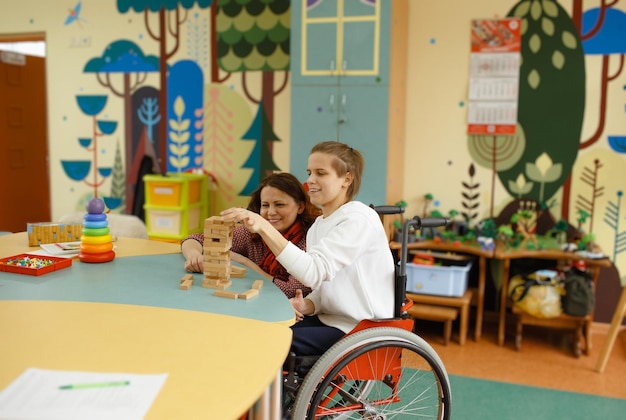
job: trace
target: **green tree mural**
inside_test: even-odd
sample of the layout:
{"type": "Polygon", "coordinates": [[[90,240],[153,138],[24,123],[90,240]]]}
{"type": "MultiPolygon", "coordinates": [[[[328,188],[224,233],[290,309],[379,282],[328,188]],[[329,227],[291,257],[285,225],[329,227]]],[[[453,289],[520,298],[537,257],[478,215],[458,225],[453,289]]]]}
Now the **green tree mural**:
{"type": "Polygon", "coordinates": [[[162,115],[159,124],[159,135],[160,141],[159,146],[160,168],[164,174],[167,170],[167,119],[165,114],[168,107],[167,88],[167,61],[178,51],[180,43],[180,26],[186,20],[187,10],[192,8],[196,5],[201,8],[211,7],[213,0],[117,0],[117,8],[120,13],[127,13],[131,8],[136,12],[143,12],[147,32],[150,37],[159,43],[159,65],[160,81],[159,102],[162,115]],[[157,14],[157,26],[156,30],[150,26],[152,12],[157,14]],[[173,42],[173,46],[168,46],[169,36],[173,42]]]}
{"type": "Polygon", "coordinates": [[[252,0],[243,2],[239,0],[219,0],[217,4],[216,28],[217,34],[217,61],[220,68],[228,73],[241,72],[243,89],[247,98],[254,103],[262,103],[269,122],[273,124],[274,97],[284,90],[288,81],[288,73],[290,65],[290,0],[276,0],[272,1],[252,0]],[[262,91],[260,97],[251,93],[248,87],[246,73],[252,71],[262,71],[262,91]],[[284,71],[283,84],[278,89],[274,88],[274,71],[284,71]]]}
{"type": "Polygon", "coordinates": [[[526,197],[540,201],[547,201],[554,195],[570,175],[574,163],[577,157],[585,105],[585,71],[584,54],[577,28],[563,8],[554,0],[535,1],[523,0],[513,6],[507,16],[521,18],[522,58],[520,73],[518,123],[525,135],[525,145],[521,158],[509,168],[499,171],[498,175],[502,183],[512,196],[517,196],[520,190],[512,190],[510,186],[517,185],[518,176],[522,175],[534,181],[526,197]],[[547,163],[555,168],[545,167],[540,170],[538,165],[547,163]]]}

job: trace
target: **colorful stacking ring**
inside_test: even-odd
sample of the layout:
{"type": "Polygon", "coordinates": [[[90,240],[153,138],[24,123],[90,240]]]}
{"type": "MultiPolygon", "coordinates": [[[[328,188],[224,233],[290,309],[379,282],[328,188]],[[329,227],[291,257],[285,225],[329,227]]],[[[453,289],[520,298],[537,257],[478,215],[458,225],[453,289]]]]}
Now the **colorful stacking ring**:
{"type": "Polygon", "coordinates": [[[83,223],[83,227],[86,228],[95,229],[108,227],[108,222],[107,220],[97,221],[89,221],[85,220],[83,223]]]}
{"type": "Polygon", "coordinates": [[[108,222],[105,220],[101,221],[84,221],[83,223],[83,227],[86,228],[90,228],[95,229],[108,227],[108,222]]]}
{"type": "Polygon", "coordinates": [[[97,229],[91,228],[83,228],[82,230],[83,236],[100,236],[107,235],[110,231],[108,227],[104,227],[102,228],[95,228],[97,229]]]}
{"type": "Polygon", "coordinates": [[[97,245],[112,242],[112,237],[109,233],[105,235],[101,236],[90,236],[82,235],[80,240],[82,244],[93,244],[97,245]]]}
{"type": "Polygon", "coordinates": [[[93,244],[81,243],[80,248],[81,253],[93,254],[104,253],[112,250],[114,245],[111,241],[107,243],[99,244],[93,244]]]}
{"type": "Polygon", "coordinates": [[[99,254],[95,254],[79,253],[78,257],[80,261],[88,263],[100,263],[112,261],[115,257],[114,251],[107,251],[109,252],[99,254]]]}
{"type": "Polygon", "coordinates": [[[97,214],[91,214],[87,213],[86,215],[85,213],[84,220],[87,221],[103,221],[107,219],[107,215],[103,213],[97,214]]]}

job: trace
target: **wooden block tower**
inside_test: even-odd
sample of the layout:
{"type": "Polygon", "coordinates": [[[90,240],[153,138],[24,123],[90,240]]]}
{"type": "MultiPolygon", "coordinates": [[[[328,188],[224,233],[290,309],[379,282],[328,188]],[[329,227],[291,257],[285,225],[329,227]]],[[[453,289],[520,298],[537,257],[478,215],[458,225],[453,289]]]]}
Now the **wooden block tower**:
{"type": "Polygon", "coordinates": [[[230,251],[232,244],[234,226],[234,222],[225,222],[218,216],[213,216],[206,219],[204,225],[204,277],[202,287],[224,290],[230,285],[231,268],[230,251]]]}

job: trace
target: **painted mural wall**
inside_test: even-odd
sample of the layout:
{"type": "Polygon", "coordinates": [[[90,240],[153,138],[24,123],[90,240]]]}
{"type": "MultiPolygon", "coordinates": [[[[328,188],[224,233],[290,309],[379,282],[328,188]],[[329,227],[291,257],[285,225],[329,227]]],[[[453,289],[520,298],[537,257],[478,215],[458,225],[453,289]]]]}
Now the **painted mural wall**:
{"type": "MultiPolygon", "coordinates": [[[[500,214],[509,206],[527,202],[548,206],[551,217],[591,231],[622,273],[626,273],[625,212],[622,196],[626,177],[624,138],[626,130],[626,73],[624,69],[626,1],[538,0],[443,0],[435,2],[410,1],[407,61],[406,110],[403,199],[408,202],[407,213],[422,214],[427,194],[433,197],[428,206],[445,214],[455,210],[474,220],[500,214]],[[523,20],[519,123],[516,139],[466,135],[471,19],[515,16],[523,20]],[[519,158],[504,159],[511,147],[519,158]]],[[[156,156],[158,169],[171,171],[204,170],[216,178],[214,210],[247,203],[247,194],[266,170],[290,170],[289,147],[297,147],[297,139],[289,139],[290,118],[288,56],[289,1],[251,2],[256,7],[244,8],[236,1],[185,0],[177,1],[82,0],[69,3],[39,0],[1,1],[0,29],[4,33],[44,33],[47,41],[47,82],[52,212],[54,220],[67,212],[82,211],[88,198],[96,193],[106,198],[113,211],[128,211],[128,194],[142,155],[156,156]]]]}
{"type": "Polygon", "coordinates": [[[211,210],[247,204],[249,195],[267,171],[288,170],[289,92],[288,86],[290,5],[288,0],[273,2],[271,6],[256,2],[247,8],[234,1],[215,3],[211,0],[171,1],[80,0],[70,4],[32,0],[18,3],[2,0],[3,10],[12,10],[0,17],[2,32],[6,34],[45,33],[47,48],[47,79],[52,215],[55,220],[65,214],[84,210],[85,203],[94,195],[102,197],[111,211],[131,213],[135,185],[143,156],[152,157],[154,173],[203,172],[210,176],[213,200],[211,210]]]}
{"type": "Polygon", "coordinates": [[[626,211],[623,195],[626,184],[626,70],[623,65],[626,48],[626,2],[529,0],[507,2],[487,1],[444,1],[421,5],[411,3],[410,14],[405,177],[405,198],[409,213],[422,214],[424,207],[446,214],[454,210],[474,221],[491,216],[505,215],[501,221],[508,222],[507,216],[526,205],[541,212],[554,223],[563,220],[587,233],[592,233],[606,255],[610,257],[622,274],[626,272],[626,211]],[[467,136],[468,75],[470,64],[470,20],[503,18],[508,16],[522,18],[522,57],[520,74],[517,136],[467,136]]]}

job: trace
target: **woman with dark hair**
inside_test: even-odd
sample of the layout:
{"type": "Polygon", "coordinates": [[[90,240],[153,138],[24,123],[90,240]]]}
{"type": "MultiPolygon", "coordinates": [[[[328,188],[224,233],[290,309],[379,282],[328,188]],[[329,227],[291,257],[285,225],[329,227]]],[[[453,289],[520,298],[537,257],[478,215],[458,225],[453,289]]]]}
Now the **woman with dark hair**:
{"type": "MultiPolygon", "coordinates": [[[[249,211],[259,214],[287,240],[291,242],[297,247],[304,250],[306,246],[306,233],[316,218],[321,213],[310,201],[308,195],[301,182],[294,176],[288,173],[275,173],[262,180],[259,186],[252,194],[248,206],[249,211]]],[[[260,235],[251,232],[242,225],[237,225],[234,230],[231,251],[231,259],[255,271],[273,281],[285,294],[289,298],[295,297],[296,290],[302,290],[307,296],[311,289],[305,286],[287,272],[285,268],[279,263],[260,235]]],[[[182,243],[182,252],[185,258],[185,269],[190,272],[203,272],[203,249],[204,237],[203,233],[196,233],[188,236],[182,243]]]]}

